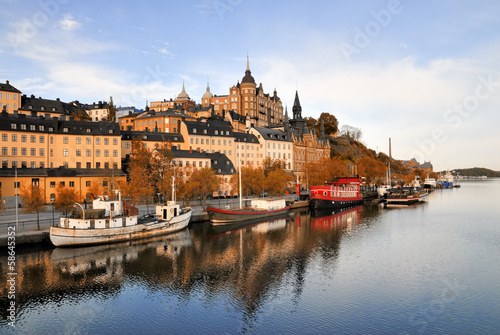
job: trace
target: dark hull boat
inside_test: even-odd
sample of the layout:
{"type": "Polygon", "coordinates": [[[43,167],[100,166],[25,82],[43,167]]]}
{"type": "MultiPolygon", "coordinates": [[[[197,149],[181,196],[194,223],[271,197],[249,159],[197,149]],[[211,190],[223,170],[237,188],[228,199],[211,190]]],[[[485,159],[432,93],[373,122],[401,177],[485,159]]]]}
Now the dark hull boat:
{"type": "Polygon", "coordinates": [[[250,208],[242,209],[224,209],[209,207],[206,210],[212,224],[227,224],[242,221],[266,218],[282,215],[290,209],[290,206],[286,206],[285,199],[252,199],[250,208]]]}

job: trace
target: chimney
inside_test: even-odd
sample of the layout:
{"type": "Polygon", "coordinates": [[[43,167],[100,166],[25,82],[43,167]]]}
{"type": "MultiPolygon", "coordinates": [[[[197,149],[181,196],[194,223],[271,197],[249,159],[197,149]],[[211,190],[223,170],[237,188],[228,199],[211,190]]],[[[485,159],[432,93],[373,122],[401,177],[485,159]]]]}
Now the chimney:
{"type": "Polygon", "coordinates": [[[190,149],[189,150],[191,155],[192,153],[192,147],[190,145],[190,149]]]}
{"type": "Polygon", "coordinates": [[[6,84],[9,85],[9,80],[6,80],[6,84]]]}

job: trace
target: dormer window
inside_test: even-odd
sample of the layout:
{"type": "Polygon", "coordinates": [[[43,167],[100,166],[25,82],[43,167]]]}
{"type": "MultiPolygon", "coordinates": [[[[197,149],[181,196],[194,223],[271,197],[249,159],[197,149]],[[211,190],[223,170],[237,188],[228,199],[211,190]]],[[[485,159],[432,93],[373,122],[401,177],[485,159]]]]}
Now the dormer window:
{"type": "Polygon", "coordinates": [[[33,106],[31,104],[30,106],[29,104],[28,109],[32,110],[33,106]]]}
{"type": "Polygon", "coordinates": [[[204,129],[203,132],[205,134],[207,134],[207,129],[204,129]]]}
{"type": "Polygon", "coordinates": [[[218,130],[215,130],[215,135],[218,135],[218,130]]]}
{"type": "Polygon", "coordinates": [[[63,132],[68,132],[69,130],[69,128],[65,127],[63,128],[63,132]]]}
{"type": "Polygon", "coordinates": [[[194,133],[197,133],[197,129],[195,128],[194,127],[192,132],[194,133]]]}
{"type": "Polygon", "coordinates": [[[41,106],[40,110],[43,111],[45,110],[45,107],[43,106],[41,106]]]}
{"type": "Polygon", "coordinates": [[[52,107],[52,111],[55,112],[56,110],[56,108],[54,107],[52,107]]]}
{"type": "Polygon", "coordinates": [[[21,124],[21,130],[26,130],[26,124],[21,124]]]}

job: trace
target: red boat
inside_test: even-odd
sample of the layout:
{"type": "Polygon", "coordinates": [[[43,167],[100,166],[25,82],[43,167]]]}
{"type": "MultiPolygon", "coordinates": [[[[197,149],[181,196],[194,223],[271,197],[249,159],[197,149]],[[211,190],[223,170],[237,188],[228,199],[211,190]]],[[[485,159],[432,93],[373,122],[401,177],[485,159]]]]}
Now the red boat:
{"type": "Polygon", "coordinates": [[[326,185],[318,186],[311,186],[310,203],[310,209],[313,210],[334,209],[333,210],[362,204],[362,195],[360,191],[361,178],[357,177],[340,177],[331,182],[327,182],[326,185]]]}

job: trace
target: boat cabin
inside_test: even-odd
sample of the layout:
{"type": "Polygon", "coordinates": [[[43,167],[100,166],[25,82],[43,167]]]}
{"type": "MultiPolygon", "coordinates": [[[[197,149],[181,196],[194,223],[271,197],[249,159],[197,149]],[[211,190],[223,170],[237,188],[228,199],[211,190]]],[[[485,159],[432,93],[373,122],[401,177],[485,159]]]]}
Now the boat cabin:
{"type": "Polygon", "coordinates": [[[177,216],[183,213],[182,209],[181,209],[179,204],[178,204],[174,201],[168,201],[166,205],[156,206],[156,213],[155,218],[160,221],[166,220],[167,221],[171,220],[172,218],[177,216]]]}
{"type": "Polygon", "coordinates": [[[286,207],[286,201],[283,197],[279,199],[251,199],[251,207],[257,209],[270,210],[268,211],[274,210],[281,209],[286,207]]]}

